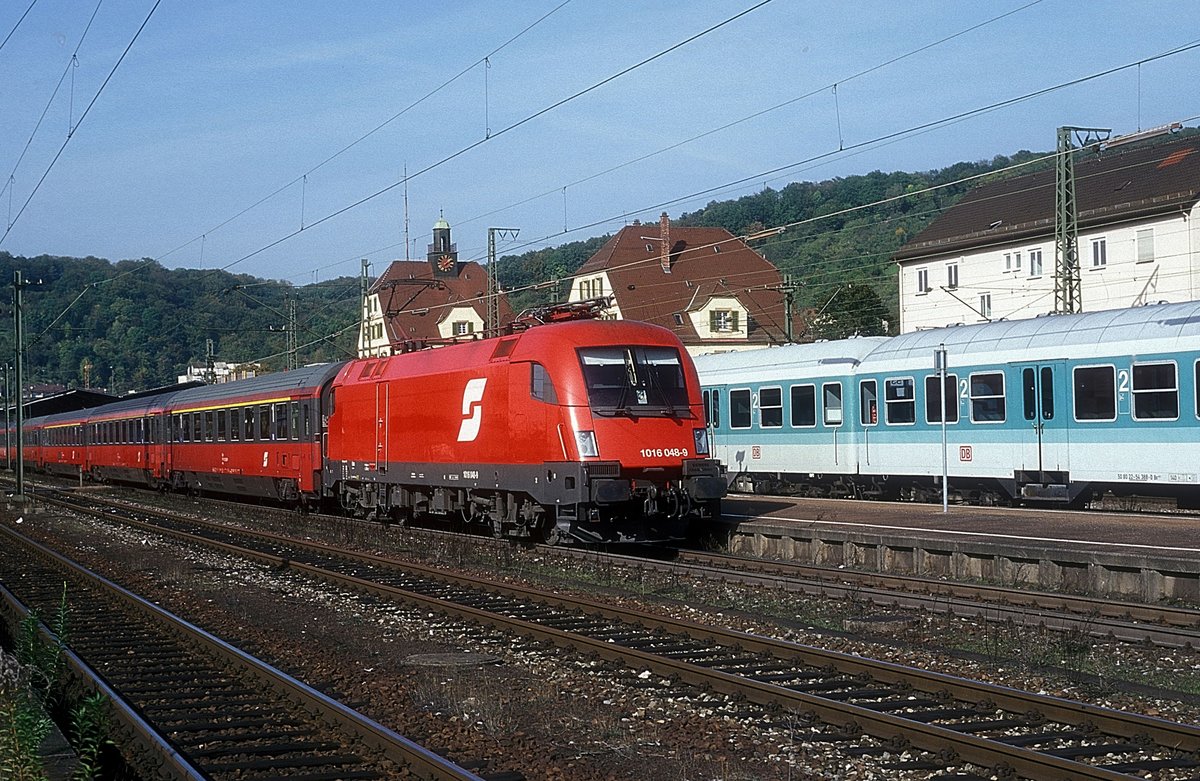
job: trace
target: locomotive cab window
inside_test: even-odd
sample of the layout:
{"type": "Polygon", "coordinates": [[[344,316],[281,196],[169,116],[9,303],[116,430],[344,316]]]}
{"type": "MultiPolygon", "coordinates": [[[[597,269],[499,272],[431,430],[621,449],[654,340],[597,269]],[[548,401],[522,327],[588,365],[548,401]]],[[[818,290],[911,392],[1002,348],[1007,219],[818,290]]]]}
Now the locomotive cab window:
{"type": "Polygon", "coordinates": [[[942,422],[942,414],[943,410],[938,408],[944,406],[945,419],[946,423],[958,423],[958,398],[957,393],[958,379],[956,374],[947,373],[941,392],[939,392],[939,375],[925,376],[926,422],[932,424],[942,422]]]}
{"type": "Polygon", "coordinates": [[[816,394],[814,385],[796,385],[790,387],[791,415],[791,427],[816,427],[816,394]]]}
{"type": "Polygon", "coordinates": [[[578,352],[591,408],[598,415],[659,416],[688,415],[689,401],[682,364],[677,350],[670,347],[642,346],[580,348],[578,352]]]}
{"type": "Polygon", "coordinates": [[[865,426],[872,426],[878,423],[877,381],[873,380],[862,380],[860,384],[860,423],[865,426]]]}
{"type": "Polygon", "coordinates": [[[1116,419],[1116,395],[1115,368],[1111,366],[1076,367],[1073,372],[1074,402],[1075,418],[1079,421],[1112,421],[1116,419]]]}
{"type": "Polygon", "coordinates": [[[761,388],[759,394],[759,408],[760,428],[781,428],[783,424],[783,410],[782,389],[778,386],[761,388]]]}
{"type": "Polygon", "coordinates": [[[971,421],[978,423],[1003,423],[1006,418],[1006,411],[1004,391],[1004,375],[999,371],[971,375],[969,381],[969,392],[971,407],[971,421]]]}
{"type": "Polygon", "coordinates": [[[1174,363],[1165,362],[1148,364],[1134,364],[1132,373],[1133,415],[1135,420],[1174,420],[1179,418],[1179,406],[1176,367],[1174,363]]]}
{"type": "Polygon", "coordinates": [[[843,424],[843,409],[842,386],[840,382],[825,383],[822,387],[824,410],[823,420],[826,426],[835,427],[843,424]]]}
{"type": "Polygon", "coordinates": [[[730,428],[737,429],[745,429],[751,427],[751,391],[747,389],[730,390],[729,396],[730,410],[729,409],[730,428]]]}
{"type": "Polygon", "coordinates": [[[910,424],[915,423],[915,394],[913,377],[906,378],[887,378],[885,385],[885,403],[887,423],[891,425],[898,424],[910,424]]]}

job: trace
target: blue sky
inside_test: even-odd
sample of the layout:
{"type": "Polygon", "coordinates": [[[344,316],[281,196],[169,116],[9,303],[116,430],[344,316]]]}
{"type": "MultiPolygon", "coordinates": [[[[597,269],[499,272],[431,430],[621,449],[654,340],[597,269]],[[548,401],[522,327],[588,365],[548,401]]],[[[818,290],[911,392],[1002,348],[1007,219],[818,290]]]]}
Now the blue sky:
{"type": "Polygon", "coordinates": [[[0,40],[28,12],[0,53],[0,212],[9,231],[0,248],[11,253],[157,259],[167,267],[215,267],[303,284],[359,271],[359,258],[369,258],[375,273],[405,253],[403,186],[348,207],[399,182],[407,166],[410,254],[423,258],[432,223],[444,212],[464,259],[483,258],[488,227],[520,227],[519,239],[501,244],[502,253],[558,244],[613,231],[632,219],[652,220],[796,180],[819,180],[880,170],[925,170],[1025,149],[1050,150],[1060,124],[1109,127],[1119,134],[1174,121],[1197,124],[1199,48],[884,144],[872,140],[1200,42],[1200,4],[1175,0],[819,3],[773,0],[722,27],[548,112],[523,120],[755,5],[757,0],[613,3],[594,0],[498,2],[162,2],[26,207],[31,192],[151,9],[154,0],[105,0],[79,50],[77,67],[67,68],[96,2],[80,0],[7,0],[0,5],[0,40]],[[69,70],[26,154],[17,162],[61,76],[69,70]],[[759,173],[833,152],[847,150],[767,178],[759,173]],[[688,143],[683,141],[789,101],[787,105],[688,143]],[[408,107],[470,67],[465,74],[407,111],[408,107]],[[328,162],[324,162],[375,128],[379,130],[328,162]]]}

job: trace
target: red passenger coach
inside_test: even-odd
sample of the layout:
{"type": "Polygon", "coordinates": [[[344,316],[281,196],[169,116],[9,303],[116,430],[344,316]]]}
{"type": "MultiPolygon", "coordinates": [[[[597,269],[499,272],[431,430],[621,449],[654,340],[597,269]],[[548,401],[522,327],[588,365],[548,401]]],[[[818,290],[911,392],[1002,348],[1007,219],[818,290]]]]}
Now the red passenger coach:
{"type": "Polygon", "coordinates": [[[344,365],[332,385],[325,486],[350,513],[403,519],[427,513],[490,526],[495,535],[557,539],[564,535],[585,539],[643,539],[684,534],[691,523],[716,514],[726,489],[717,463],[709,459],[696,371],[678,339],[666,329],[629,321],[587,320],[539,326],[512,335],[344,365]]]}
{"type": "Polygon", "coordinates": [[[321,396],[342,364],[326,364],[224,384],[190,389],[171,394],[164,407],[164,426],[168,441],[162,449],[165,472],[171,475],[171,487],[251,496],[294,502],[316,497],[321,488],[321,396]]]}

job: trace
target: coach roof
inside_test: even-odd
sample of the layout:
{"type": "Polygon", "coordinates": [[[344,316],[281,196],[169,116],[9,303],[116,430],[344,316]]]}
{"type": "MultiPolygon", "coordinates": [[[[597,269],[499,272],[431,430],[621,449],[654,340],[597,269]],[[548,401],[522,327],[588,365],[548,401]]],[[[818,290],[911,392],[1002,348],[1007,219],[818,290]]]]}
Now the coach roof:
{"type": "Polygon", "coordinates": [[[228,383],[218,384],[180,391],[171,400],[171,408],[178,408],[184,405],[193,406],[244,398],[269,398],[276,395],[283,396],[314,391],[333,378],[344,363],[314,365],[290,371],[273,373],[228,383]]]}

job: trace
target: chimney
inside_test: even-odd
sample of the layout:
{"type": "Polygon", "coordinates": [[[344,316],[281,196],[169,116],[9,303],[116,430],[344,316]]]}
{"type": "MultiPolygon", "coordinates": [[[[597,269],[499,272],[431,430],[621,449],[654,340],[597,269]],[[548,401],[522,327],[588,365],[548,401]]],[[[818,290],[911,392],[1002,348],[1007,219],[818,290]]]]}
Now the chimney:
{"type": "Polygon", "coordinates": [[[671,244],[670,239],[670,223],[668,215],[665,211],[661,214],[660,221],[660,227],[661,249],[660,263],[663,273],[671,274],[670,261],[671,244]]]}

